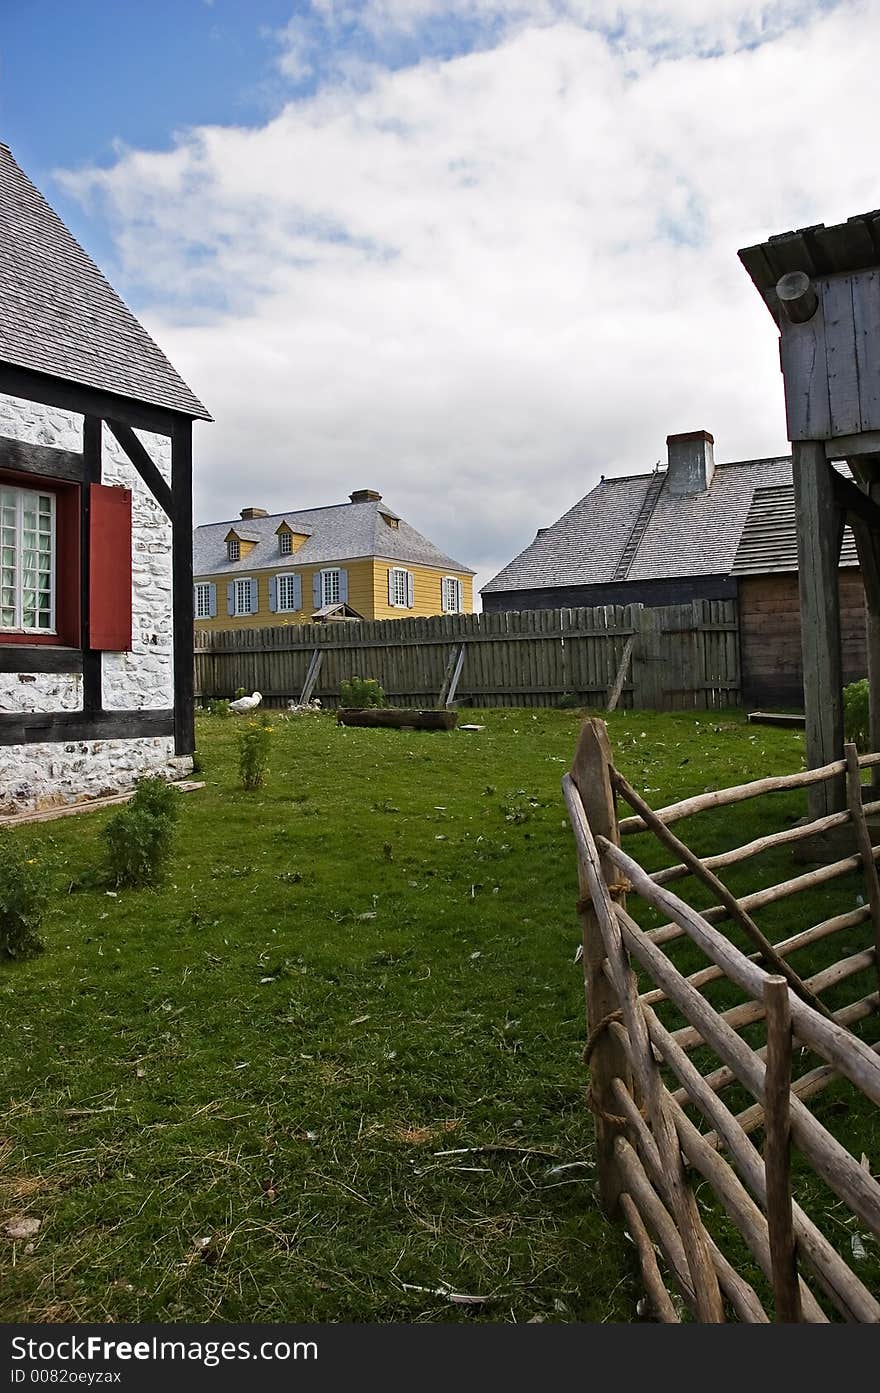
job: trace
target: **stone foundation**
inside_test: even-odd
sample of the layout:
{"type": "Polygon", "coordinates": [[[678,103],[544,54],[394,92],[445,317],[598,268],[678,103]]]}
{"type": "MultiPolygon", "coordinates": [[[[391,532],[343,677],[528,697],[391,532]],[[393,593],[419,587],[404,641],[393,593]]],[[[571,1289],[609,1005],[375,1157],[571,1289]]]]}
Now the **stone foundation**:
{"type": "Polygon", "coordinates": [[[10,815],[76,803],[129,790],[138,776],[161,774],[168,778],[183,778],[192,772],[192,758],[175,756],[173,737],[57,743],[41,743],[0,747],[0,815],[10,815]]]}

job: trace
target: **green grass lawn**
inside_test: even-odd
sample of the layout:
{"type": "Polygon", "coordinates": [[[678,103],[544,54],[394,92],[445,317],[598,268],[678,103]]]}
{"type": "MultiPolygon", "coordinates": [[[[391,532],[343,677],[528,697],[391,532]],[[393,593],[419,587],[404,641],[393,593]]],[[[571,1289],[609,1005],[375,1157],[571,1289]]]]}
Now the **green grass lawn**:
{"type": "MultiPolygon", "coordinates": [[[[0,967],[0,1219],[27,1214],[42,1221],[32,1245],[4,1240],[0,1320],[239,1321],[632,1320],[640,1291],[631,1246],[597,1208],[591,1117],[584,1102],[582,975],[572,959],[578,942],[576,866],[558,785],[573,752],[581,717],[576,711],[470,711],[483,732],[421,733],[340,728],[326,715],[275,721],[269,783],[251,794],[237,787],[234,719],[199,718],[198,742],[207,788],[183,798],[173,873],[163,890],[110,892],[91,877],[102,858],[107,811],[19,829],[13,835],[51,867],[55,890],[41,958],[0,967]],[[439,1288],[491,1298],[481,1306],[458,1307],[434,1292],[439,1288]]],[[[696,791],[801,767],[802,733],[747,725],[739,715],[621,713],[609,719],[619,766],[655,806],[696,791]]],[[[719,814],[699,850],[751,836],[754,814],[738,809],[719,814]]],[[[809,923],[842,903],[840,885],[812,898],[809,923]]],[[[788,905],[775,919],[804,924],[804,908],[788,905]]]]}

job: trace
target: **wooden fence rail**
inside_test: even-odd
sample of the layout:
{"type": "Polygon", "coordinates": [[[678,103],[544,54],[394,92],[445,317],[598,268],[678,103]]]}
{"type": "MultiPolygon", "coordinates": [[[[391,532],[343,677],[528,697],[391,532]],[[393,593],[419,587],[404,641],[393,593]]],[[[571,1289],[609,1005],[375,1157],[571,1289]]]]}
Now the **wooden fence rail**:
{"type": "MultiPolygon", "coordinates": [[[[805,1104],[835,1082],[848,1103],[880,1106],[880,1048],[874,1039],[878,998],[875,988],[880,968],[880,895],[872,893],[880,847],[872,844],[862,778],[880,759],[847,746],[845,759],[808,772],[760,780],[653,811],[615,767],[605,725],[595,718],[586,722],[563,791],[577,848],[589,1036],[590,1100],[596,1119],[600,1197],[610,1217],[619,1213],[631,1232],[654,1313],[663,1322],[681,1318],[664,1284],[667,1273],[685,1304],[702,1321],[880,1321],[880,1301],[863,1278],[854,1235],[863,1225],[867,1243],[880,1238],[880,1183],[831,1128],[838,1115],[814,1112],[805,1104]],[[839,862],[735,897],[708,867],[743,861],[791,843],[786,827],[725,854],[702,859],[668,829],[670,823],[737,803],[850,775],[850,805],[839,826],[849,829],[855,853],[839,862]],[[851,903],[859,870],[869,903],[771,943],[753,922],[749,911],[824,883],[843,867],[852,877],[841,898],[851,903]],[[789,962],[792,955],[838,931],[859,927],[863,947],[809,977],[789,962]],[[627,834],[647,835],[675,859],[673,865],[650,874],[620,844],[627,834]],[[711,909],[698,908],[664,887],[671,880],[685,880],[721,901],[711,909]],[[716,1222],[712,1195],[744,1240],[751,1262],[731,1248],[736,1265],[722,1251],[731,1234],[716,1222]],[[645,930],[627,907],[627,895],[671,923],[645,930]],[[734,1006],[701,990],[723,979],[747,999],[734,1006]],[[750,955],[714,926],[726,918],[757,949],[750,955]],[[709,1182],[697,1207],[692,1172],[709,1182]],[[796,1179],[790,1161],[792,1143],[802,1155],[796,1179]],[[617,818],[618,796],[632,809],[633,817],[617,818]],[[866,1041],[854,1032],[858,1021],[873,1027],[866,1041]],[[818,994],[835,987],[833,1009],[818,994]],[[856,999],[840,1005],[843,982],[856,999]],[[797,1191],[809,1196],[809,1214],[798,1202],[797,1191]],[[760,1129],[765,1137],[760,1150],[750,1136],[760,1129]],[[694,970],[694,949],[707,965],[694,970]],[[651,1250],[655,1242],[663,1256],[664,1268],[651,1250]],[[754,1100],[742,1110],[742,1091],[754,1100]]],[[[754,874],[778,877],[779,863],[754,874]]]]}
{"type": "Polygon", "coordinates": [[[326,707],[338,703],[340,682],[353,676],[377,678],[392,704],[415,707],[453,702],[493,706],[554,706],[568,693],[583,705],[604,706],[613,695],[620,706],[639,709],[710,709],[740,704],[739,638],[736,601],[723,599],[650,609],[632,605],[328,624],[278,626],[256,629],[197,631],[195,637],[195,684],[197,700],[232,696],[238,688],[261,692],[267,705],[285,705],[308,692],[326,707]]]}

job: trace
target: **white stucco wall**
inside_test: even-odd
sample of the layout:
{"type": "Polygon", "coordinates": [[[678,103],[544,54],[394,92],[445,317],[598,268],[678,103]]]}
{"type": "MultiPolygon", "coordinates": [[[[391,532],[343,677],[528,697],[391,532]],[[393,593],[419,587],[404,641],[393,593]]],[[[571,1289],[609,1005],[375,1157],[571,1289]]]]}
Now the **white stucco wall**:
{"type": "MultiPolygon", "coordinates": [[[[133,499],[132,614],[132,652],[102,654],[102,700],[106,710],[170,709],[173,705],[173,633],[171,524],[105,425],[103,435],[101,483],[131,488],[133,499]]],[[[173,759],[173,738],[160,738],[0,746],[0,814],[123,789],[141,772],[183,773],[192,763],[173,759]]],[[[0,394],[0,436],[79,452],[82,448],[82,416],[0,394]]],[[[82,679],[76,676],[0,672],[0,712],[77,710],[82,703],[82,679]]],[[[170,441],[165,437],[138,431],[139,437],[166,480],[170,481],[170,441]]]]}

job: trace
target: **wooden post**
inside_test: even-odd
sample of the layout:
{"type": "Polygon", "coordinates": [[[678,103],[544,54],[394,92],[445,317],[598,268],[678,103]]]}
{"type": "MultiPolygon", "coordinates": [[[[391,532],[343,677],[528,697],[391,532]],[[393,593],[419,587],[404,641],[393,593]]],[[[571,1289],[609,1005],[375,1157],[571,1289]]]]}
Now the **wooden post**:
{"type": "Polygon", "coordinates": [[[785,978],[770,975],[764,983],[763,995],[767,1024],[767,1047],[764,1102],[765,1122],[764,1162],[765,1166],[767,1215],[772,1267],[776,1321],[789,1323],[801,1321],[801,1310],[793,1222],[790,1168],[790,1101],[792,1038],[788,988],[785,978]]]}
{"type": "Polygon", "coordinates": [[[90,539],[91,483],[100,483],[102,475],[102,443],[103,427],[101,418],[85,414],[83,421],[83,480],[81,493],[80,570],[81,602],[81,642],[83,657],[83,712],[95,713],[102,709],[102,653],[91,648],[90,635],[90,598],[91,572],[90,539]]]}
{"type": "Polygon", "coordinates": [[[194,613],[192,535],[192,421],[182,418],[174,424],[171,441],[172,548],[174,708],[175,753],[179,756],[191,755],[195,748],[194,707],[194,664],[193,647],[194,613]]]}
{"type": "MultiPolygon", "coordinates": [[[[615,1137],[624,1133],[623,1124],[609,1120],[619,1113],[612,1086],[616,1076],[631,1088],[631,1072],[626,1051],[605,1027],[593,1040],[590,1058],[591,1092],[596,1111],[597,1157],[600,1200],[607,1214],[612,1215],[617,1211],[623,1186],[614,1149],[615,1137]]],[[[619,839],[615,803],[609,772],[612,761],[610,745],[604,723],[591,717],[582,727],[571,770],[571,777],[577,788],[594,837],[601,835],[618,845],[619,839]]],[[[588,1027],[592,1035],[606,1018],[619,1009],[620,1003],[603,970],[606,955],[600,926],[590,898],[587,880],[579,863],[579,907],[583,936],[583,957],[588,1027]]],[[[613,897],[621,903],[623,893],[613,888],[621,879],[603,857],[601,865],[603,875],[613,897]]]]}
{"type": "MultiPolygon", "coordinates": [[[[865,521],[851,515],[849,519],[856,545],[865,593],[867,663],[867,673],[869,684],[869,738],[871,751],[880,751],[880,534],[865,521]]],[[[850,458],[847,462],[854,477],[873,501],[880,502],[880,464],[874,456],[850,458]]],[[[880,792],[880,771],[873,770],[871,784],[875,791],[880,792]]]]}
{"type": "Polygon", "coordinates": [[[609,714],[615,710],[619,701],[626,678],[632,656],[635,639],[635,634],[630,634],[626,640],[615,679],[609,694],[606,710],[609,714]]]}
{"type": "Polygon", "coordinates": [[[462,642],[458,647],[451,650],[445,671],[442,687],[438,699],[438,707],[451,708],[454,703],[458,684],[465,660],[466,645],[462,642]]]}
{"type": "Polygon", "coordinates": [[[311,699],[323,661],[324,649],[315,648],[310,660],[300,698],[300,706],[307,706],[311,699]]]}
{"type": "MultiPolygon", "coordinates": [[[[842,691],[842,666],[838,579],[838,566],[844,521],[835,500],[831,471],[822,441],[803,441],[793,443],[793,474],[796,511],[807,761],[811,769],[842,758],[844,738],[842,691]]],[[[847,804],[843,777],[811,786],[807,796],[812,820],[843,809],[847,804]]]]}

